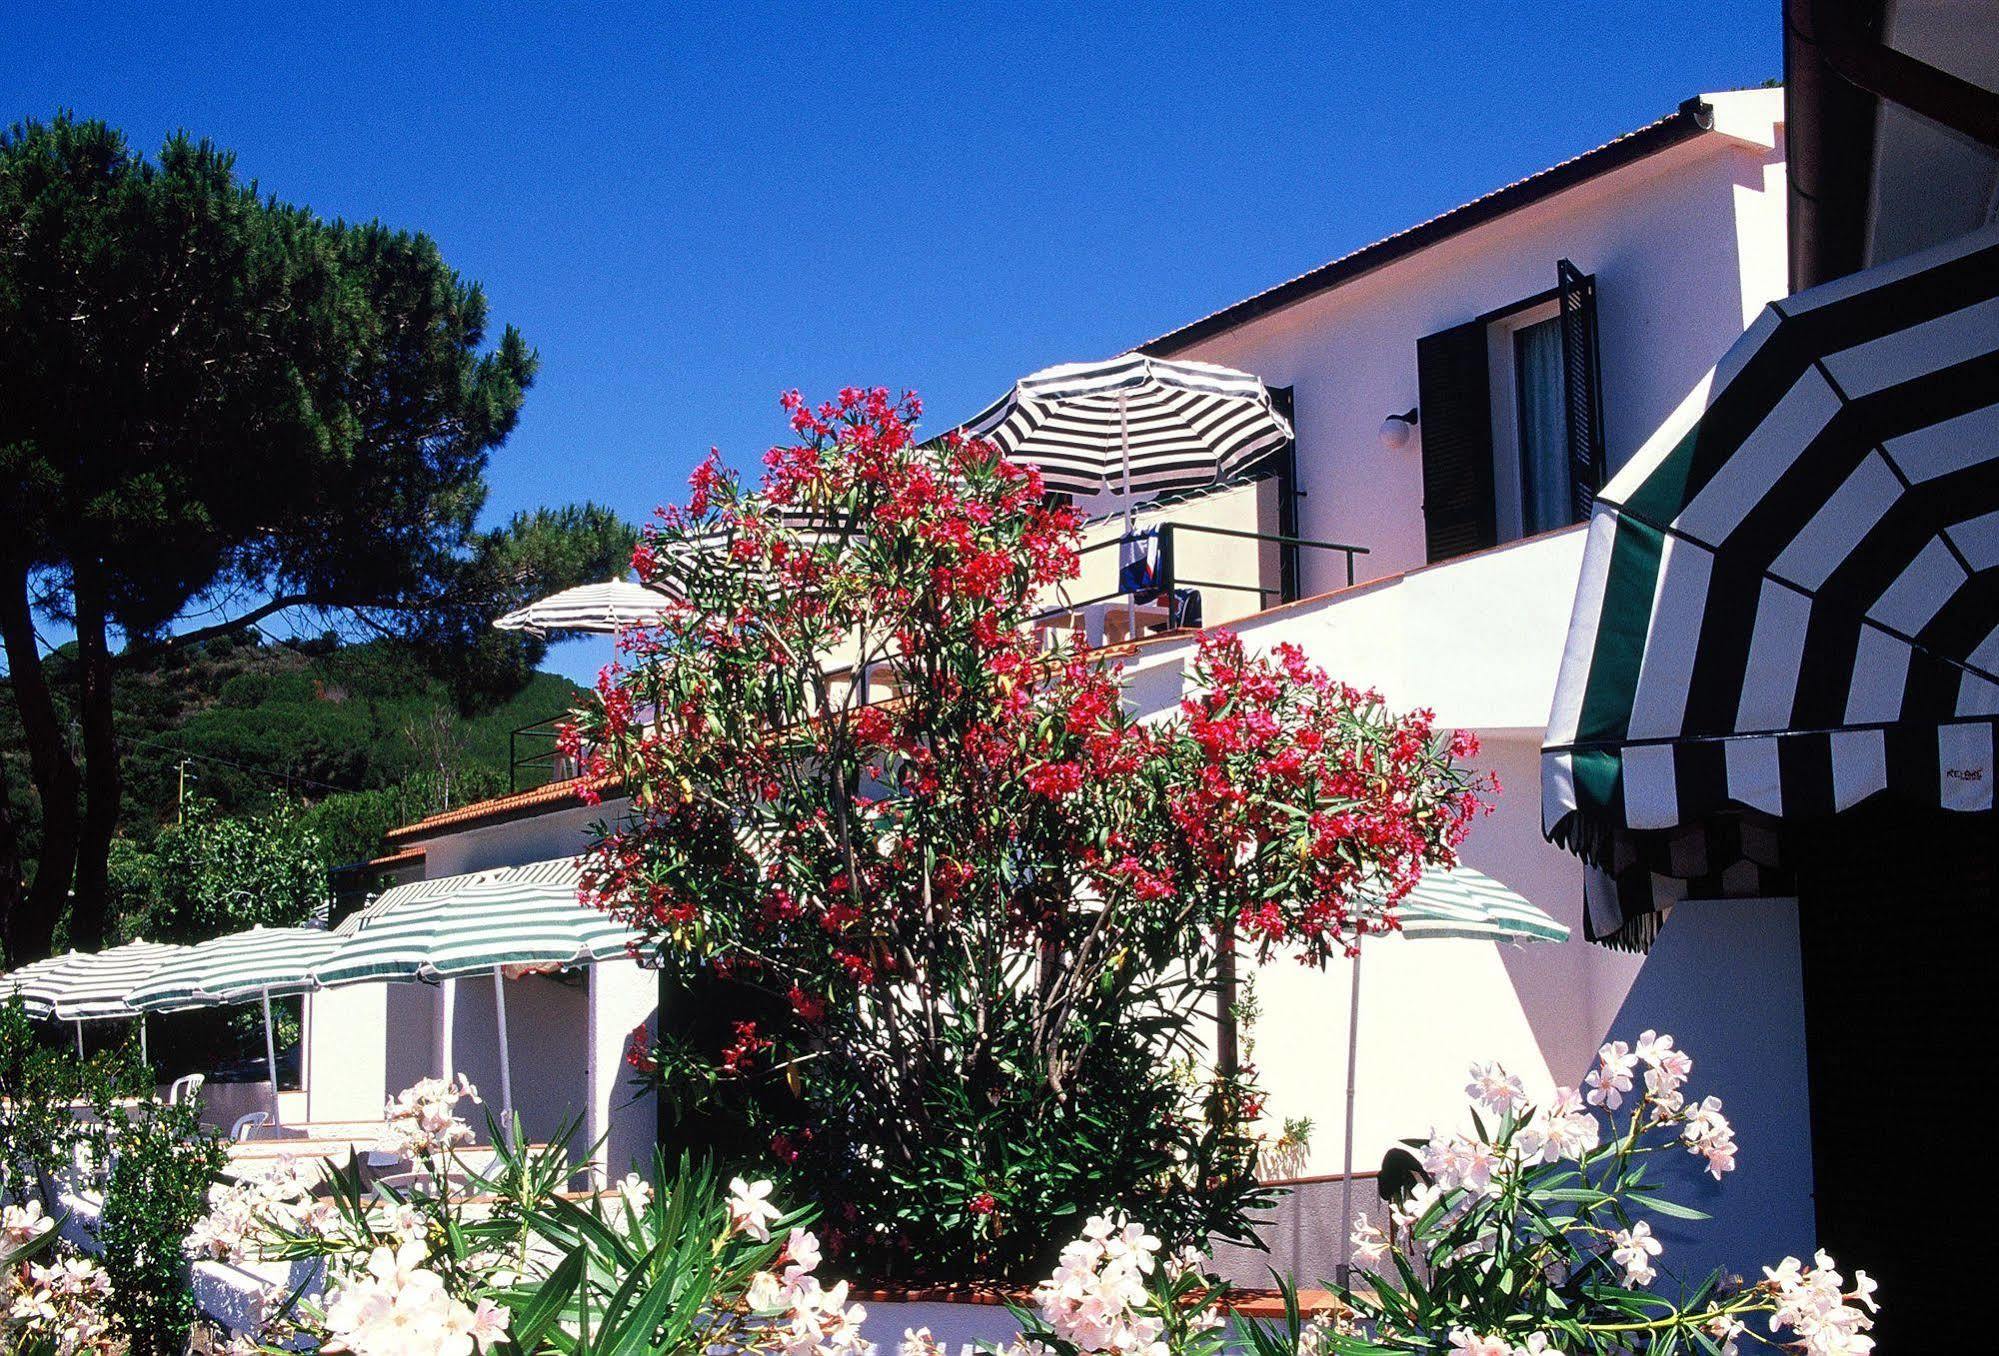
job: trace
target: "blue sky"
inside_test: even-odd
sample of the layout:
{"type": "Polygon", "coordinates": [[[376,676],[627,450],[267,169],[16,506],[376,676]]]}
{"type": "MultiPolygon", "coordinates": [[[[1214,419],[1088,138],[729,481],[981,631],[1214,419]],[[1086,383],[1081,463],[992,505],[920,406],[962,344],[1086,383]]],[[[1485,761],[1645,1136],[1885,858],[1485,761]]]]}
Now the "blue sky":
{"type": "MultiPolygon", "coordinates": [[[[490,514],[591,496],[638,518],[683,490],[686,471],[712,444],[747,466],[783,431],[775,396],[790,386],[818,396],[846,383],[917,387],[938,427],[974,411],[1022,373],[1053,362],[1105,356],[1661,115],[1694,92],[1756,84],[1781,72],[1778,0],[1729,0],[1701,5],[1432,3],[1204,6],[706,4],[653,9],[407,3],[390,6],[23,6],[10,13],[0,57],[0,116],[45,116],[63,105],[116,123],[149,152],[176,126],[216,139],[264,189],[323,212],[426,230],[540,351],[543,368],[518,432],[492,460],[490,514]]],[[[605,656],[599,644],[560,647],[551,665],[582,678],[605,656]]]]}

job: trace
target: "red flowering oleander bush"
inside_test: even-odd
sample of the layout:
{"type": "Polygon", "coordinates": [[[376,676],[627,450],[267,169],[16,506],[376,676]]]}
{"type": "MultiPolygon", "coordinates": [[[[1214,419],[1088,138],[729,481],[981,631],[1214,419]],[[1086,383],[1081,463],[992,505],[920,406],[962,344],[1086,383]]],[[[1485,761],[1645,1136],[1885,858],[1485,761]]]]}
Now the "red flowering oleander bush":
{"type": "Polygon", "coordinates": [[[567,740],[570,754],[630,795],[630,813],[601,826],[584,884],[588,900],[639,927],[681,991],[654,1046],[635,1058],[676,1109],[682,1135],[736,1154],[776,1154],[825,1208],[828,1251],[874,1274],[1025,1278],[1051,1259],[1075,1219],[1115,1206],[1137,1210],[1173,1241],[1243,1235],[1256,1200],[1253,1076],[1206,1070],[1220,940],[1235,927],[1265,952],[1282,946],[1316,962],[1394,924],[1393,906],[1425,866],[1450,863],[1482,787],[1459,763],[1469,746],[1318,673],[1295,651],[1253,657],[1226,634],[1202,638],[1185,707],[1151,723],[1133,718],[1116,667],[1089,652],[1054,644],[1033,625],[1052,588],[1075,573],[1076,517],[987,442],[916,439],[916,399],[852,389],[818,408],[787,398],[795,440],[772,451],[755,489],[711,459],[695,472],[689,503],[663,511],[634,556],[640,575],[676,599],[658,625],[632,632],[567,740]]]}

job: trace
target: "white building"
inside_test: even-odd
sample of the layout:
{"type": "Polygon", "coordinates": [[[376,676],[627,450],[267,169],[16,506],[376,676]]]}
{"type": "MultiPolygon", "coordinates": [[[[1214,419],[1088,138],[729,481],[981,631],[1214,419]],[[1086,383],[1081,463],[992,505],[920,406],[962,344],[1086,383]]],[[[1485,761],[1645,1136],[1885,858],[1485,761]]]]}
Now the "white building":
{"type": "MultiPolygon", "coordinates": [[[[1537,763],[1581,559],[1577,482],[1599,479],[1659,426],[1765,303],[1785,292],[1785,157],[1781,94],[1762,90],[1701,96],[1657,122],[1152,341],[1145,351],[1240,367],[1288,396],[1297,432],[1295,461],[1260,482],[1158,505],[1147,517],[1176,524],[1175,575],[1201,591],[1206,624],[1229,623],[1255,646],[1294,640],[1345,681],[1377,687],[1394,707],[1432,707],[1442,725],[1476,730],[1505,791],[1467,843],[1463,858],[1578,930],[1570,944],[1513,951],[1471,942],[1385,940],[1367,951],[1354,1163],[1370,1168],[1394,1142],[1458,1114],[1467,1063],[1496,1057],[1540,1088],[1577,1083],[1606,1035],[1651,1024],[1678,1031],[1699,1052],[1702,1014],[1644,1001],[1643,960],[1581,939],[1582,866],[1541,837],[1537,763]],[[1363,555],[1199,533],[1200,524],[1364,547],[1363,555]]],[[[466,982],[439,988],[366,986],[314,998],[306,1069],[314,1120],[372,1113],[382,1092],[442,1066],[492,1080],[491,984],[466,982]]],[[[620,1170],[651,1138],[652,1110],[629,1106],[620,1059],[627,1032],[656,1008],[652,977],[622,963],[596,967],[580,991],[533,979],[551,992],[509,1000],[514,1036],[516,1099],[534,1132],[574,1111],[611,1136],[609,1162],[620,1170]]],[[[1308,1178],[1339,1170],[1349,970],[1313,972],[1283,960],[1258,970],[1255,1051],[1273,1122],[1309,1116],[1315,1128],[1297,1169],[1308,1178]]],[[[439,815],[391,835],[399,853],[422,852],[425,877],[571,854],[586,846],[587,825],[617,807],[585,808],[566,784],[439,815]]],[[[1731,1261],[1807,1245],[1811,1210],[1802,1183],[1758,1164],[1763,1197],[1730,1211],[1745,1227],[1724,1240],[1731,1261]]],[[[1801,1111],[1781,1068],[1738,1077],[1703,1063],[1739,1113],[1746,1141],[1792,1133],[1801,1111]]],[[[1128,663],[1133,701],[1146,712],[1177,702],[1193,640],[1183,632],[1140,640],[1128,663]]],[[[1291,1239],[1302,1270],[1326,1259],[1322,1240],[1291,1239]]],[[[1757,1011],[1780,1042],[1796,1014],[1757,1011]]]]}
{"type": "Polygon", "coordinates": [[[1598,868],[1589,903],[1600,930],[1654,944],[1633,996],[1657,1010],[1708,1013],[1709,1051],[1727,1062],[1778,1067],[1807,1123],[1785,1140],[1744,1134],[1743,1178],[1774,1160],[1807,1171],[1816,1245],[1877,1279],[1883,1306],[1874,1338],[1884,1351],[1954,1351],[1966,1346],[1958,1287],[1935,1259],[1979,1251],[1985,1222],[1975,1212],[1923,1206],[1919,1225],[1896,1227],[1904,1212],[1948,1185],[1941,1164],[1883,1126],[1935,1121],[1961,1083],[1963,1037],[1986,979],[1999,859],[1999,597],[1990,587],[1999,534],[1999,5],[1992,0],[1786,0],[1784,18],[1791,295],[1761,317],[1596,505],[1547,743],[1543,791],[1548,829],[1598,868]]]}
{"type": "MultiPolygon", "coordinates": [[[[514,1107],[530,1139],[548,1140],[569,1121],[577,1122],[576,1153],[604,1140],[599,1160],[614,1176],[649,1162],[658,1129],[653,1097],[637,1095],[625,1057],[631,1031],[658,1011],[658,978],[632,961],[617,959],[555,975],[520,974],[505,980],[514,1107]]],[[[305,1120],[344,1122],[379,1118],[385,1096],[427,1075],[464,1071],[496,1107],[500,1079],[493,981],[482,977],[431,984],[359,984],[308,995],[304,1062],[305,1120]]],[[[592,822],[616,817],[621,801],[586,806],[569,781],[440,813],[392,832],[393,855],[375,864],[397,881],[433,879],[572,856],[588,848],[592,822]]]]}
{"type": "MultiPolygon", "coordinates": [[[[1492,815],[1473,828],[1462,857],[1576,930],[1569,944],[1512,949],[1474,942],[1385,940],[1367,948],[1363,980],[1354,1165],[1371,1169],[1394,1143],[1461,1114],[1466,1065],[1496,1058],[1540,1088],[1578,1084],[1603,1039],[1669,1029],[1700,1055],[1704,1085],[1725,1095],[1748,1144],[1787,1145],[1806,1135],[1802,1014],[1794,991],[1745,973],[1730,993],[1653,982],[1702,941],[1692,920],[1648,958],[1594,946],[1582,937],[1582,864],[1540,832],[1540,754],[1584,545],[1571,454],[1593,442],[1598,478],[1614,470],[1661,425],[1767,302],[1786,293],[1785,142],[1780,90],[1702,95],[1667,118],[1163,336],[1145,351],[1239,367],[1289,392],[1296,430],[1297,536],[1367,547],[1347,588],[1343,556],[1306,547],[1299,554],[1300,600],[1230,624],[1254,646],[1294,641],[1342,680],[1378,688],[1395,708],[1431,707],[1442,726],[1475,730],[1503,788],[1492,815]],[[1596,380],[1563,381],[1593,327],[1596,380]],[[1754,1059],[1731,1034],[1748,1022],[1766,1037],[1754,1059]],[[1559,272],[1570,276],[1567,356],[1559,272]],[[1601,438],[1582,437],[1595,410],[1601,438]]],[[[1314,1129],[1299,1171],[1308,1179],[1340,1171],[1350,970],[1317,973],[1280,960],[1256,971],[1261,1017],[1254,1044],[1273,1122],[1309,1116],[1314,1129]]],[[[1812,1226],[1808,1157],[1772,1150],[1718,1198],[1688,1168],[1683,1193],[1721,1212],[1680,1264],[1736,1263],[1810,1246],[1812,1226]]],[[[1176,702],[1189,639],[1147,640],[1130,670],[1142,706],[1176,702]]],[[[1778,902],[1759,937],[1768,974],[1796,973],[1795,906],[1778,902]]],[[[1301,1259],[1323,1258],[1337,1230],[1329,1222],[1288,1239],[1301,1259]]]]}

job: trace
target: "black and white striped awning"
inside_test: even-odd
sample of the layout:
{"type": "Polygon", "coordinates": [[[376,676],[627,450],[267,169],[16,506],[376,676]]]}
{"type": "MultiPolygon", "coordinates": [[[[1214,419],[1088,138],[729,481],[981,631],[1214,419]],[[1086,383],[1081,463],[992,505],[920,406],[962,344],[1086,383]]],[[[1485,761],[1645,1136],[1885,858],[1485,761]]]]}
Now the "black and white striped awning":
{"type": "Polygon", "coordinates": [[[1943,248],[1830,283],[1768,307],[1674,419],[1598,495],[1543,760],[1544,830],[1617,878],[1593,894],[1588,929],[1598,940],[1642,944],[1656,924],[1660,892],[1685,894],[1689,877],[1728,892],[1759,890],[1754,866],[1781,866],[1781,825],[1836,813],[1883,793],[1951,811],[1994,808],[1995,716],[1999,716],[1999,231],[1985,230],[1943,248]]]}
{"type": "Polygon", "coordinates": [[[1112,488],[1147,495],[1208,484],[1228,476],[1289,442],[1293,431],[1261,380],[1241,371],[1206,363],[1169,361],[1133,352],[1105,362],[1065,364],[1021,378],[1006,396],[963,426],[964,434],[992,439],[1011,460],[1039,467],[1049,490],[1091,495],[1112,488]]]}

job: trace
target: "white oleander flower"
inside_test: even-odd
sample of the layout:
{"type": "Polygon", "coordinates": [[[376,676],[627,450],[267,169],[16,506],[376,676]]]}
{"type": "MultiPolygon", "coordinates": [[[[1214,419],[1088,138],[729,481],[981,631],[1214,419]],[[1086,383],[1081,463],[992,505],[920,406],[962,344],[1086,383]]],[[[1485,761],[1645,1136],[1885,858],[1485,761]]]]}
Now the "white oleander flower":
{"type": "Polygon", "coordinates": [[[1424,1148],[1422,1162],[1425,1171],[1444,1192],[1461,1187],[1474,1194],[1483,1194],[1493,1190],[1493,1174],[1502,1167],[1504,1160],[1494,1145],[1460,1134],[1446,1135],[1434,1132],[1424,1148]]]}
{"type": "Polygon", "coordinates": [[[1443,1193],[1442,1189],[1434,1183],[1425,1183],[1412,1190],[1402,1201],[1390,1203],[1390,1225],[1399,1232],[1408,1233],[1437,1204],[1443,1193]]]}
{"type": "Polygon", "coordinates": [[[628,1173],[617,1185],[617,1190],[623,1204],[636,1214],[644,1214],[650,1207],[654,1194],[652,1186],[636,1173],[628,1173]]]}
{"type": "Polygon", "coordinates": [[[424,1245],[411,1239],[392,1251],[385,1245],[372,1251],[362,1276],[344,1278],[330,1296],[326,1314],[328,1337],[322,1350],[360,1356],[469,1356],[486,1351],[503,1338],[509,1316],[489,1300],[482,1300],[475,1309],[450,1294],[441,1277],[424,1265],[428,1255],[424,1245]]]}
{"type": "Polygon", "coordinates": [[[1601,1141],[1601,1125],[1575,1088],[1557,1088],[1554,1096],[1546,1106],[1538,1109],[1517,1136],[1515,1143],[1525,1161],[1551,1163],[1564,1159],[1575,1159],[1598,1147],[1601,1141]]]}
{"type": "Polygon", "coordinates": [[[453,1079],[425,1078],[394,1096],[386,1104],[383,1132],[375,1147],[378,1152],[411,1158],[440,1154],[473,1140],[474,1134],[469,1124],[455,1112],[460,1100],[481,1101],[476,1089],[462,1072],[453,1079]]]}
{"type": "Polygon", "coordinates": [[[1766,1283],[1774,1292],[1776,1306],[1769,1321],[1772,1334],[1788,1328],[1806,1356],[1864,1356],[1875,1349],[1874,1339],[1867,1335],[1872,1326],[1874,1282],[1856,1276],[1856,1290],[1849,1294],[1832,1258],[1821,1249],[1812,1268],[1806,1268],[1796,1257],[1788,1257],[1775,1268],[1765,1268],[1766,1283]]]}
{"type": "Polygon", "coordinates": [[[1720,1344],[1724,1356],[1738,1356],[1740,1335],[1745,1331],[1745,1324],[1733,1315],[1721,1314],[1712,1319],[1704,1326],[1708,1336],[1720,1344]]]}
{"type": "Polygon", "coordinates": [[[31,1198],[25,1205],[8,1205],[0,1210],[0,1258],[22,1249],[36,1241],[54,1227],[55,1221],[45,1214],[40,1200],[31,1198]]]}
{"type": "Polygon", "coordinates": [[[1615,1111],[1621,1106],[1624,1095],[1631,1091],[1637,1058],[1625,1042],[1619,1041],[1606,1044],[1599,1049],[1599,1064],[1586,1075],[1584,1081],[1589,1090],[1586,1096],[1587,1103],[1615,1111]]]}
{"type": "Polygon", "coordinates": [[[1709,1096],[1687,1110],[1682,1138],[1690,1153],[1707,1159],[1707,1171],[1718,1181],[1725,1172],[1734,1170],[1737,1147],[1732,1127],[1722,1112],[1719,1097],[1709,1096]]]}
{"type": "Polygon", "coordinates": [[[1375,1267],[1388,1255],[1389,1241],[1380,1229],[1372,1224],[1364,1211],[1356,1215],[1350,1234],[1354,1260],[1368,1267],[1375,1267]]]}
{"type": "Polygon", "coordinates": [[[1161,1244],[1139,1224],[1114,1216],[1096,1216],[1087,1221],[1082,1237],[1065,1246],[1053,1274],[1033,1292],[1041,1319],[1054,1334],[1086,1353],[1116,1353],[1120,1356],[1166,1356],[1163,1319],[1142,1311],[1149,1301],[1144,1278],[1153,1271],[1161,1244]]]}
{"type": "Polygon", "coordinates": [[[1527,1099],[1524,1084],[1518,1076],[1508,1073],[1495,1062],[1482,1062],[1471,1065],[1468,1083],[1465,1090],[1466,1096],[1496,1115],[1504,1116],[1524,1105],[1527,1099]]]}
{"type": "Polygon", "coordinates": [[[751,1184],[739,1176],[730,1183],[731,1196],[728,1205],[733,1229],[761,1243],[770,1241],[769,1225],[781,1216],[782,1211],[768,1199],[772,1188],[770,1180],[760,1180],[751,1184]]]}
{"type": "Polygon", "coordinates": [[[783,1277],[787,1285],[796,1286],[817,1269],[822,1257],[820,1245],[815,1235],[801,1228],[793,1228],[790,1232],[783,1255],[784,1267],[783,1277]]]}
{"type": "Polygon", "coordinates": [[[1615,1231],[1611,1236],[1613,1261],[1623,1268],[1626,1285],[1637,1287],[1649,1285],[1658,1275],[1650,1260],[1662,1253],[1662,1244],[1653,1234],[1649,1221],[1639,1220],[1628,1230],[1615,1231]]]}

